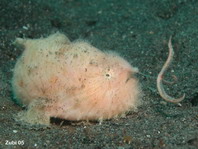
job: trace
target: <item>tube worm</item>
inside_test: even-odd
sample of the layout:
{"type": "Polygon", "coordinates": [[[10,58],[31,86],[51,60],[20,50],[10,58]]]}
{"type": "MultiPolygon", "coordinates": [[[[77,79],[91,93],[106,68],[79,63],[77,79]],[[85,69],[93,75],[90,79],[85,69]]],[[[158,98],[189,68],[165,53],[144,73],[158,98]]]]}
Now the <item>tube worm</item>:
{"type": "Polygon", "coordinates": [[[178,103],[182,101],[185,97],[185,94],[182,96],[178,98],[174,98],[170,96],[165,92],[162,81],[163,81],[164,74],[167,69],[170,65],[172,61],[174,54],[174,53],[171,41],[171,37],[170,37],[168,45],[169,49],[169,54],[167,59],[164,65],[158,75],[157,80],[157,88],[160,95],[165,101],[173,103],[178,103]]]}

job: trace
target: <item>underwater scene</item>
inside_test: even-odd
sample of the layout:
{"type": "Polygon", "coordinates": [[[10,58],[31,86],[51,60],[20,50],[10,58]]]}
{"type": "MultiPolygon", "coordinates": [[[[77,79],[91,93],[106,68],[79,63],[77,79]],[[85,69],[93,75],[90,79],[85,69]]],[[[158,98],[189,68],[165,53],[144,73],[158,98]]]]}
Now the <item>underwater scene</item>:
{"type": "Polygon", "coordinates": [[[45,0],[0,0],[0,106],[0,148],[31,149],[35,148],[60,149],[144,149],[198,149],[198,33],[198,0],[127,0],[123,1],[117,0],[45,0]]]}

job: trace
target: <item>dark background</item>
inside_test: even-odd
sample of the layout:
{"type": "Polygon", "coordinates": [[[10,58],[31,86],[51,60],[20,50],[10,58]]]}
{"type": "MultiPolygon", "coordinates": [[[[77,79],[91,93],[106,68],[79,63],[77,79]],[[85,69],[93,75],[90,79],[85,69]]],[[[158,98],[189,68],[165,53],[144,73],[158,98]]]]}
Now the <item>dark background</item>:
{"type": "Polygon", "coordinates": [[[0,116],[0,148],[76,148],[96,149],[105,148],[126,149],[135,148],[155,149],[159,148],[176,149],[198,148],[198,40],[198,0],[92,0],[20,0],[0,0],[0,116]],[[14,115],[23,109],[12,101],[13,97],[10,82],[12,75],[12,70],[17,59],[24,50],[14,47],[13,42],[16,37],[29,38],[37,38],[44,37],[57,31],[64,33],[72,40],[80,38],[87,40],[96,47],[102,50],[111,50],[119,53],[135,67],[138,67],[141,72],[155,78],[147,78],[141,75],[136,75],[142,85],[142,89],[144,93],[143,104],[136,113],[131,113],[125,118],[116,119],[105,121],[100,125],[97,123],[73,123],[65,121],[60,127],[55,119],[56,124],[52,124],[51,128],[39,128],[31,126],[24,126],[14,120],[14,115]],[[178,97],[185,93],[186,97],[180,106],[173,104],[164,102],[160,97],[156,89],[156,77],[167,57],[168,53],[168,48],[167,44],[170,36],[172,36],[172,41],[175,52],[174,60],[170,68],[166,74],[166,80],[172,80],[170,75],[177,75],[178,81],[173,85],[165,85],[165,89],[171,96],[178,97]],[[7,140],[13,144],[11,141],[24,141],[25,145],[5,145],[7,140]]]}

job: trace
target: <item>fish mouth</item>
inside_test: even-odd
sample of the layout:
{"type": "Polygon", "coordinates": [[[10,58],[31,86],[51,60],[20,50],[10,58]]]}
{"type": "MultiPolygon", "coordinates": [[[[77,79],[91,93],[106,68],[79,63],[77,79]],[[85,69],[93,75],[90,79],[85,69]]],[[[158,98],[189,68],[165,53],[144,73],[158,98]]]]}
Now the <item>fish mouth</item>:
{"type": "Polygon", "coordinates": [[[130,79],[134,78],[134,72],[130,71],[129,71],[127,75],[127,78],[125,82],[126,84],[130,79]]]}
{"type": "Polygon", "coordinates": [[[132,78],[127,78],[125,82],[126,83],[132,78]]]}

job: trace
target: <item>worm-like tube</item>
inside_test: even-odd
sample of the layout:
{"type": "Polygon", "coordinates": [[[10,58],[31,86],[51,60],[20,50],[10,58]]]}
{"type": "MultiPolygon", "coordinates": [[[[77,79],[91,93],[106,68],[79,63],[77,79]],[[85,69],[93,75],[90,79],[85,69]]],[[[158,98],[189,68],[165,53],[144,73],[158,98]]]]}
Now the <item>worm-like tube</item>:
{"type": "Polygon", "coordinates": [[[169,54],[167,59],[159,74],[158,73],[157,82],[157,88],[161,97],[166,101],[169,102],[174,103],[178,103],[182,101],[185,97],[185,93],[182,97],[178,98],[174,98],[170,96],[165,92],[162,81],[163,81],[163,76],[165,72],[170,65],[172,61],[174,53],[171,41],[171,37],[170,37],[168,45],[169,49],[169,54]]]}

